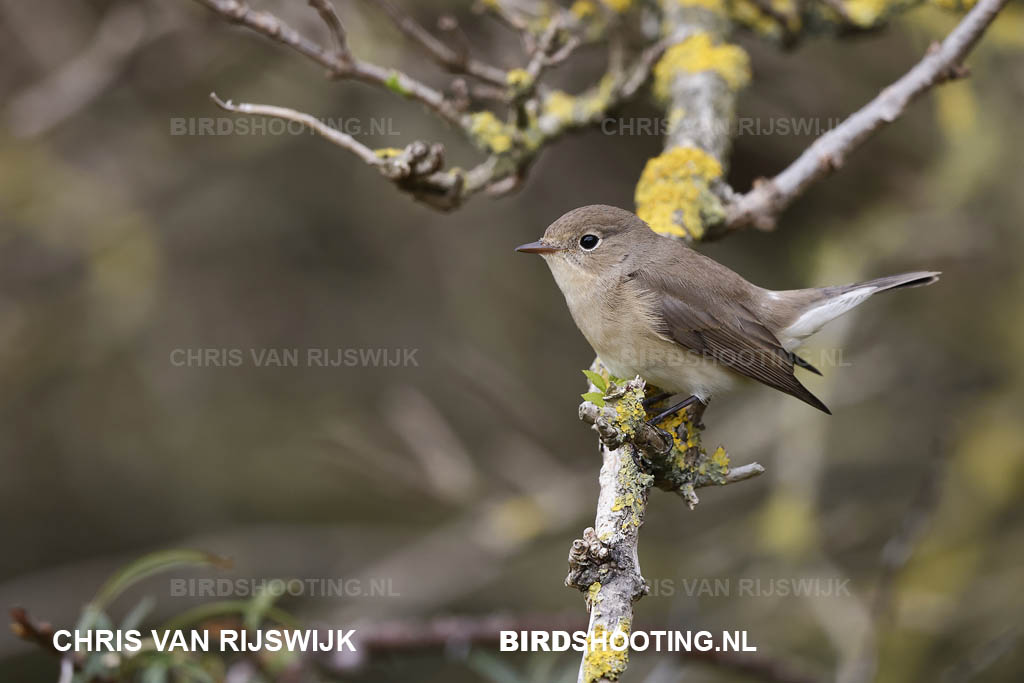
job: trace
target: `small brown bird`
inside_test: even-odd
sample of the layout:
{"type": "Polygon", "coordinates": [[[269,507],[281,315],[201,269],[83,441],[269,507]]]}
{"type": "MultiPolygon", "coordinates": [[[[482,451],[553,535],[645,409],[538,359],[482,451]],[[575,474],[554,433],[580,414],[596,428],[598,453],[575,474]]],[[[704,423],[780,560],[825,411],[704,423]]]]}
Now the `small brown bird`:
{"type": "Polygon", "coordinates": [[[939,278],[939,272],[911,272],[848,285],[781,291],[767,290],[752,284],[733,271],[677,241],[658,235],[633,213],[611,206],[591,205],[570,211],[549,226],[539,241],[520,246],[515,251],[542,255],[564,295],[575,323],[613,376],[628,378],[638,375],[664,391],[691,396],[651,422],[695,400],[706,403],[712,394],[731,387],[740,378],[752,379],[793,396],[829,414],[829,409],[794,377],[794,365],[821,374],[793,353],[803,340],[879,291],[932,284],[939,278]]]}

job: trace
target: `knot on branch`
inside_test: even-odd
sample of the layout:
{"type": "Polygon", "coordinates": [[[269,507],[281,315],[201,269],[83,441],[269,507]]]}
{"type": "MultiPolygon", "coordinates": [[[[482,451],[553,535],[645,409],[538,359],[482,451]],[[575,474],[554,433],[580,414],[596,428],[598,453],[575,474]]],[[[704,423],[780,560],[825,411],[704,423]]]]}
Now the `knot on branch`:
{"type": "Polygon", "coordinates": [[[443,144],[414,141],[403,149],[391,148],[378,149],[373,152],[379,160],[377,166],[382,176],[394,182],[399,189],[410,194],[415,198],[436,208],[446,210],[453,209],[460,205],[465,176],[457,168],[447,172],[443,171],[445,150],[443,144]]]}
{"type": "Polygon", "coordinates": [[[386,178],[396,181],[420,178],[435,173],[443,167],[444,161],[444,147],[439,143],[428,144],[422,141],[414,141],[401,150],[389,148],[376,151],[377,155],[383,160],[379,170],[386,178]]]}
{"type": "Polygon", "coordinates": [[[601,580],[609,571],[608,565],[613,562],[611,555],[611,549],[601,541],[593,527],[587,527],[583,532],[583,537],[573,541],[568,556],[569,571],[565,581],[566,586],[576,588],[582,592],[588,592],[595,583],[599,584],[601,580]]]}
{"type": "Polygon", "coordinates": [[[614,548],[600,539],[594,527],[587,527],[583,533],[583,537],[573,541],[568,557],[569,571],[565,581],[565,586],[575,588],[585,594],[588,611],[601,601],[601,589],[614,583],[618,593],[626,592],[629,600],[634,601],[647,594],[650,588],[634,563],[625,558],[620,561],[614,548]]]}

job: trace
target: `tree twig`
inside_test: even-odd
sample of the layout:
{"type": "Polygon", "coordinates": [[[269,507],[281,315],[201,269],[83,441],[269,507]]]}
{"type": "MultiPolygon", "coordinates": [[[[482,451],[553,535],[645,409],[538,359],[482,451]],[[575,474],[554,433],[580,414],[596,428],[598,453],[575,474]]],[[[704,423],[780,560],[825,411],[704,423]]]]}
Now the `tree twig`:
{"type": "Polygon", "coordinates": [[[838,126],[822,135],[783,171],[773,178],[756,181],[753,189],[731,202],[724,224],[713,232],[717,234],[749,226],[768,231],[774,227],[779,214],[814,183],[842,165],[849,154],[885,125],[896,120],[919,95],[946,81],[966,75],[961,63],[1008,0],[980,0],[940,44],[933,46],[919,63],[865,106],[846,119],[838,126]]]}
{"type": "Polygon", "coordinates": [[[386,88],[422,103],[452,125],[462,129],[468,124],[461,113],[442,93],[399,71],[357,59],[348,52],[338,53],[326,50],[320,45],[304,36],[271,13],[253,9],[245,3],[238,0],[195,0],[233,23],[237,23],[289,47],[327,69],[331,76],[337,78],[349,78],[386,88]]]}
{"type": "Polygon", "coordinates": [[[311,115],[289,108],[271,105],[244,103],[234,103],[231,99],[223,100],[215,93],[210,93],[210,99],[222,109],[229,112],[263,116],[296,122],[310,129],[334,144],[353,153],[366,163],[378,167],[383,165],[383,159],[377,156],[374,151],[346,133],[322,122],[311,115]]]}
{"type": "Polygon", "coordinates": [[[395,25],[405,36],[418,45],[436,62],[449,71],[468,74],[496,86],[504,87],[508,84],[506,71],[468,56],[467,51],[456,51],[438,39],[410,15],[401,10],[388,0],[368,0],[384,11],[395,25]]]}
{"type": "Polygon", "coordinates": [[[335,43],[338,56],[344,58],[349,54],[346,35],[343,25],[335,9],[331,0],[308,0],[310,6],[316,10],[330,31],[335,43]]]}

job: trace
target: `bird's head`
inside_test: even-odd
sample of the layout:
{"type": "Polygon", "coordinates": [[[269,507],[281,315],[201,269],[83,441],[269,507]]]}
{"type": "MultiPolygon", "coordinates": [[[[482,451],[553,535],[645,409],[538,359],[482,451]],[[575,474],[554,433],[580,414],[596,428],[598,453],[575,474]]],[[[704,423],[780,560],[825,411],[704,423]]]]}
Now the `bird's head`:
{"type": "Polygon", "coordinates": [[[633,256],[643,245],[658,236],[638,217],[629,211],[606,205],[591,205],[575,209],[563,215],[549,226],[540,240],[517,247],[515,251],[542,255],[564,290],[566,278],[583,281],[618,276],[633,265],[633,256]]]}

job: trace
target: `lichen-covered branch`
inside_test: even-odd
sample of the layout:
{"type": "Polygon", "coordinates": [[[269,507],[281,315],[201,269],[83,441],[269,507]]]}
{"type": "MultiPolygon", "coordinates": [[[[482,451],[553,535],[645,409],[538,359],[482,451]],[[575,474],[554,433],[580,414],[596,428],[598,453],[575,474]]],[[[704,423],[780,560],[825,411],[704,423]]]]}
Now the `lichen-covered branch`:
{"type": "Polygon", "coordinates": [[[628,637],[633,621],[633,604],[648,591],[638,560],[639,532],[644,520],[649,492],[653,486],[678,493],[692,509],[698,502],[695,489],[706,486],[723,485],[750,478],[764,471],[757,462],[732,469],[722,447],[709,456],[700,443],[699,411],[689,410],[664,422],[665,430],[647,425],[648,414],[644,407],[645,383],[639,378],[623,382],[609,377],[598,360],[587,374],[591,381],[588,400],[580,406],[580,417],[598,432],[603,463],[599,477],[600,489],[595,524],[585,530],[582,538],[574,541],[569,556],[569,572],[565,583],[585,593],[590,616],[587,641],[594,646],[584,654],[578,679],[582,683],[617,679],[628,663],[628,651],[599,646],[619,632],[628,637]]]}
{"type": "MultiPolygon", "coordinates": [[[[526,53],[521,68],[503,69],[472,56],[454,18],[447,16],[440,26],[456,44],[447,44],[389,0],[366,0],[385,12],[402,34],[455,78],[446,89],[436,89],[402,71],[361,59],[351,52],[343,23],[330,0],[306,0],[326,24],[333,46],[327,47],[304,35],[269,12],[255,9],[241,0],[195,0],[222,17],[284,45],[324,68],[330,78],[357,80],[421,103],[426,109],[463,135],[487,157],[468,170],[443,168],[444,150],[435,143],[415,141],[404,148],[438,150],[428,158],[443,163],[429,172],[404,174],[404,158],[393,164],[378,164],[344,136],[323,135],[379,170],[398,166],[403,172],[389,177],[400,190],[443,211],[458,207],[477,192],[499,197],[518,188],[541,150],[569,130],[601,122],[624,102],[634,97],[654,71],[655,93],[665,104],[669,128],[664,154],[650,160],[636,188],[637,212],[659,233],[695,241],[747,225],[767,226],[781,209],[832,166],[821,166],[820,148],[774,180],[737,199],[724,180],[737,92],[751,77],[746,52],[726,41],[735,24],[789,44],[815,27],[839,27],[841,31],[875,29],[894,13],[917,4],[900,0],[822,0],[810,3],[776,0],[578,0],[569,8],[547,3],[491,0],[482,6],[520,37],[526,53]],[[542,85],[543,70],[567,59],[578,45],[602,42],[609,44],[609,68],[597,82],[574,95],[542,85]],[[635,47],[630,61],[624,53],[625,37],[656,14],[660,18],[661,38],[646,31],[649,45],[635,47]],[[500,109],[473,109],[482,102],[500,109]]],[[[311,114],[268,105],[246,105],[252,114],[312,120],[311,114]]],[[[958,9],[962,3],[955,0],[930,0],[937,5],[958,9]]],[[[403,150],[369,150],[378,156],[398,156],[403,150]]],[[[323,125],[309,127],[324,135],[323,125]]]]}
{"type": "MultiPolygon", "coordinates": [[[[718,448],[709,456],[700,442],[700,411],[689,409],[665,421],[658,430],[646,424],[643,381],[638,377],[622,386],[599,386],[604,372],[598,359],[589,374],[592,399],[580,407],[580,418],[593,425],[601,440],[602,465],[595,527],[587,529],[570,551],[568,584],[585,592],[590,613],[589,639],[597,642],[619,631],[628,635],[633,621],[633,605],[646,591],[638,560],[639,530],[643,522],[650,489],[655,486],[678,493],[691,509],[698,503],[696,488],[740,481],[764,472],[756,463],[732,470],[724,449],[718,448]]],[[[660,3],[663,40],[670,44],[654,67],[654,92],[667,110],[669,126],[663,154],[648,161],[637,185],[635,198],[638,214],[658,233],[689,240],[701,239],[707,225],[724,220],[724,178],[737,93],[750,79],[749,61],[743,49],[725,42],[732,27],[724,0],[693,2],[664,0],[660,3]]],[[[581,683],[617,680],[626,667],[629,652],[597,648],[585,652],[577,679],[581,683]]]]}
{"type": "Polygon", "coordinates": [[[737,93],[750,79],[749,59],[743,49],[726,41],[732,26],[724,0],[693,2],[662,0],[662,33],[673,42],[654,68],[654,93],[663,103],[669,121],[663,154],[648,161],[636,186],[635,199],[637,212],[657,233],[693,241],[702,239],[707,226],[724,220],[725,209],[722,199],[737,93]]]}
{"type": "Polygon", "coordinates": [[[305,36],[269,12],[256,10],[240,0],[195,0],[221,16],[291,48],[326,69],[330,78],[355,80],[380,87],[417,102],[459,132],[486,156],[468,171],[444,167],[444,148],[438,143],[414,141],[402,149],[370,149],[351,136],[331,129],[309,113],[268,104],[238,104],[215,99],[219,106],[229,111],[280,118],[301,123],[381,172],[401,190],[443,211],[455,208],[477,192],[497,196],[516,189],[543,148],[571,129],[596,124],[640,90],[668,43],[658,40],[632,54],[625,62],[610,60],[608,70],[597,82],[574,95],[540,84],[545,69],[567,59],[578,45],[600,39],[619,45],[611,31],[626,30],[601,14],[553,8],[550,15],[527,16],[518,4],[493,3],[487,7],[521,33],[526,50],[523,67],[506,71],[469,56],[467,46],[450,47],[390,2],[372,0],[386,12],[401,32],[447,70],[461,75],[445,93],[402,72],[358,58],[349,49],[345,29],[330,0],[313,0],[309,2],[323,20],[334,42],[330,49],[305,36]],[[499,104],[505,111],[473,110],[474,100],[499,104]]]}
{"type": "Polygon", "coordinates": [[[749,226],[761,229],[772,229],[779,214],[814,183],[842,165],[848,155],[873,134],[902,115],[911,102],[930,88],[966,74],[961,63],[1008,0],[980,0],[941,43],[932,46],[924,58],[905,75],[881,92],[876,98],[831,130],[821,136],[791,164],[774,178],[759,181],[750,192],[737,198],[729,205],[726,219],[717,232],[727,231],[749,226]]]}

